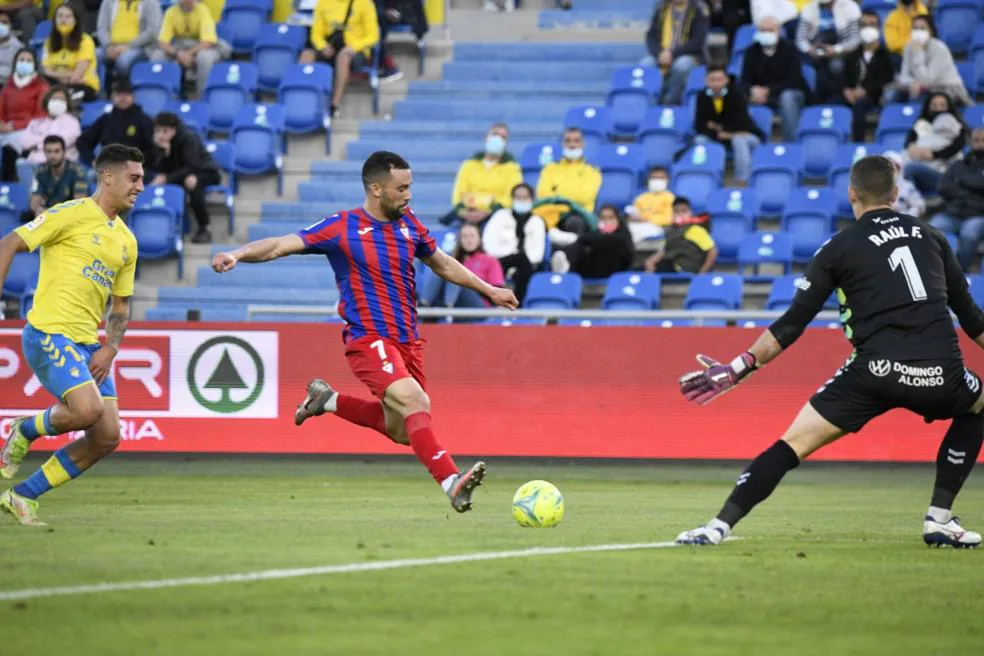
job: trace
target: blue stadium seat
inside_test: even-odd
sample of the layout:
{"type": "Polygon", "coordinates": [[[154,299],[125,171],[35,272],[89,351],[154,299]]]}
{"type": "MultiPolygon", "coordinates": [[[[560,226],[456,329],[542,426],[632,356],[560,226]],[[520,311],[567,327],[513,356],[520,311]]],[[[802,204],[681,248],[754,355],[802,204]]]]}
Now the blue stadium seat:
{"type": "Polygon", "coordinates": [[[838,204],[836,211],[837,216],[853,217],[853,212],[847,197],[847,192],[850,170],[854,162],[864,156],[880,154],[884,151],[880,145],[869,143],[862,144],[856,143],[847,143],[839,147],[832,163],[828,178],[828,188],[833,192],[838,204]]]}
{"type": "Polygon", "coordinates": [[[521,153],[519,161],[524,181],[535,189],[542,169],[546,165],[558,160],[557,155],[561,151],[561,147],[555,143],[537,143],[527,145],[521,153]]]}
{"type": "Polygon", "coordinates": [[[256,65],[250,62],[219,62],[211,69],[203,94],[203,99],[208,107],[209,130],[227,134],[231,129],[237,110],[243,105],[253,102],[258,82],[258,74],[256,65]]]}
{"type": "Polygon", "coordinates": [[[83,130],[89,127],[93,124],[104,114],[110,113],[113,107],[111,102],[101,100],[97,100],[83,104],[80,120],[81,127],[83,130]]]}
{"type": "Polygon", "coordinates": [[[671,169],[672,175],[671,189],[675,195],[688,197],[695,213],[703,212],[711,192],[720,186],[723,177],[726,158],[725,146],[715,142],[709,142],[704,144],[698,144],[687,149],[671,169]]]}
{"type": "Polygon", "coordinates": [[[712,214],[710,233],[718,250],[718,259],[725,263],[733,263],[737,261],[738,250],[745,237],[754,230],[754,224],[752,220],[740,214],[732,214],[716,215],[712,214]]]}
{"type": "Polygon", "coordinates": [[[684,309],[691,310],[737,310],[741,306],[743,281],[741,275],[730,273],[703,273],[693,277],[687,292],[684,303],[684,309]]]}
{"type": "Polygon", "coordinates": [[[608,97],[608,106],[610,110],[615,132],[621,135],[634,135],[638,130],[654,98],[658,98],[662,87],[662,75],[659,69],[654,67],[645,68],[636,66],[619,68],[614,72],[611,90],[608,97]]]}
{"type": "Polygon", "coordinates": [[[222,11],[220,24],[223,28],[224,37],[232,47],[234,52],[238,54],[243,54],[251,52],[256,42],[261,26],[266,23],[268,17],[272,10],[272,0],[226,0],[222,11]]]}
{"type": "Polygon", "coordinates": [[[527,325],[546,326],[546,318],[524,317],[507,317],[503,318],[497,317],[489,317],[484,323],[489,324],[503,326],[527,325]]]}
{"type": "Polygon", "coordinates": [[[234,234],[235,228],[235,199],[236,185],[234,165],[235,156],[234,147],[228,142],[206,142],[206,148],[221,169],[228,177],[228,182],[215,185],[211,185],[206,188],[206,193],[210,194],[214,193],[222,194],[224,203],[229,214],[229,234],[234,234]]]}
{"type": "Polygon", "coordinates": [[[20,213],[15,212],[12,208],[6,208],[0,207],[0,237],[2,237],[16,229],[21,225],[20,218],[20,213]]]}
{"type": "Polygon", "coordinates": [[[683,101],[683,106],[692,108],[697,94],[703,92],[706,87],[707,66],[701,65],[693,68],[688,75],[683,101]]]}
{"type": "Polygon", "coordinates": [[[946,238],[951,249],[955,251],[958,246],[958,237],[956,234],[949,232],[945,232],[944,235],[946,238]]]}
{"type": "Polygon", "coordinates": [[[752,104],[748,106],[749,114],[753,120],[765,136],[767,141],[770,139],[773,129],[774,114],[772,109],[765,105],[760,105],[752,104]]]}
{"type": "Polygon", "coordinates": [[[199,287],[234,287],[245,288],[282,286],[288,288],[329,289],[335,285],[334,271],[324,260],[317,263],[304,265],[289,265],[271,264],[263,267],[247,264],[238,266],[232,271],[223,274],[215,273],[210,266],[199,266],[197,282],[199,287]]]}
{"type": "Polygon", "coordinates": [[[893,0],[864,0],[861,5],[863,11],[869,11],[878,15],[881,23],[883,25],[888,15],[897,7],[897,3],[893,0]]]}
{"type": "Polygon", "coordinates": [[[797,188],[792,191],[782,215],[780,228],[788,233],[793,241],[793,258],[795,262],[802,263],[808,262],[814,254],[833,234],[834,220],[838,204],[836,196],[829,188],[797,188]]]}
{"type": "Polygon", "coordinates": [[[584,134],[586,159],[593,161],[601,146],[609,141],[609,135],[614,131],[610,112],[607,107],[573,107],[567,111],[564,121],[564,127],[579,127],[584,134]]]}
{"type": "Polygon", "coordinates": [[[802,177],[803,159],[802,145],[794,144],[763,144],[756,149],[752,158],[752,169],[749,186],[755,190],[760,203],[762,213],[772,215],[781,214],[791,190],[799,185],[802,177]]]}
{"type": "Polygon", "coordinates": [[[816,92],[816,82],[817,76],[815,68],[811,65],[807,63],[803,63],[801,66],[801,72],[805,82],[810,90],[816,92]]]}
{"type": "Polygon", "coordinates": [[[747,268],[751,268],[756,276],[760,275],[760,266],[768,264],[777,264],[782,266],[784,275],[790,273],[793,256],[793,243],[791,235],[781,232],[755,232],[746,236],[739,248],[738,259],[738,271],[744,275],[747,268]]]}
{"type": "Polygon", "coordinates": [[[733,57],[743,55],[746,50],[754,43],[754,38],[756,31],[756,26],[751,24],[744,24],[737,28],[734,36],[731,53],[733,57]]]}
{"type": "Polygon", "coordinates": [[[258,75],[257,80],[258,88],[270,93],[276,92],[280,81],[288,67],[295,63],[307,39],[307,30],[303,26],[280,24],[264,24],[260,29],[253,51],[252,59],[256,66],[258,75]]]}
{"type": "Polygon", "coordinates": [[[841,106],[815,106],[805,108],[800,118],[797,133],[797,141],[802,145],[804,152],[804,174],[810,178],[826,178],[838,148],[850,138],[852,119],[851,109],[841,106]]]}
{"type": "Polygon", "coordinates": [[[184,218],[186,202],[185,191],[181,185],[165,184],[163,185],[149,185],[138,195],[133,208],[148,209],[155,209],[164,208],[170,211],[181,224],[184,218]]]}
{"type": "Polygon", "coordinates": [[[600,150],[597,162],[602,174],[602,183],[597,200],[597,207],[609,202],[620,209],[626,205],[631,203],[639,186],[640,175],[644,169],[644,156],[640,147],[633,144],[604,144],[600,150]]]}
{"type": "Polygon", "coordinates": [[[602,307],[607,310],[640,310],[659,309],[661,298],[661,284],[659,276],[650,273],[622,272],[611,275],[609,279],[602,302],[602,307]]]}
{"type": "Polygon", "coordinates": [[[5,209],[19,214],[29,208],[29,203],[30,195],[26,186],[15,183],[0,183],[0,209],[5,209]]]}
{"type": "Polygon", "coordinates": [[[164,109],[177,115],[185,125],[196,132],[203,140],[206,136],[208,131],[208,109],[205,103],[198,101],[193,102],[178,100],[172,100],[167,103],[164,109]]]}
{"type": "MultiPolygon", "coordinates": [[[[36,53],[40,53],[44,47],[47,40],[51,33],[53,25],[52,20],[45,20],[37,23],[34,31],[28,45],[36,53]]],[[[38,61],[40,62],[42,58],[39,54],[38,61]]]]}
{"type": "Polygon", "coordinates": [[[976,27],[981,24],[982,12],[982,4],[980,0],[939,0],[936,5],[935,12],[935,20],[938,38],[942,40],[954,54],[965,54],[968,50],[976,27]]]}
{"type": "Polygon", "coordinates": [[[977,305],[984,307],[984,276],[979,275],[967,276],[967,279],[972,297],[977,305]]]}
{"type": "Polygon", "coordinates": [[[531,278],[523,307],[533,309],[572,309],[580,306],[583,282],[581,277],[573,273],[564,273],[538,272],[531,278]]]}
{"type": "Polygon", "coordinates": [[[646,167],[660,166],[671,167],[676,153],[683,148],[686,136],[690,133],[693,118],[684,108],[671,106],[651,106],[643,119],[639,132],[639,142],[643,148],[646,159],[646,167]]]}
{"type": "Polygon", "coordinates": [[[567,318],[562,318],[557,321],[557,326],[580,327],[586,327],[603,326],[608,325],[607,320],[601,319],[589,319],[567,318]]]}
{"type": "Polygon", "coordinates": [[[170,208],[163,206],[153,206],[143,207],[135,206],[129,216],[129,226],[137,240],[139,257],[146,259],[158,259],[178,255],[178,278],[183,280],[183,258],[182,227],[179,219],[170,208]]]}
{"type": "Polygon", "coordinates": [[[971,131],[978,128],[984,128],[984,105],[978,105],[966,108],[963,113],[964,121],[968,126],[971,131]]]}
{"type": "Polygon", "coordinates": [[[145,62],[138,62],[132,69],[130,77],[133,86],[135,103],[140,105],[147,115],[154,116],[162,111],[168,102],[179,97],[181,91],[182,77],[182,71],[180,66],[173,62],[145,62]]]}
{"type": "Polygon", "coordinates": [[[278,90],[278,102],[285,107],[285,128],[288,133],[306,133],[324,129],[326,134],[326,153],[330,153],[331,140],[330,117],[326,114],[333,85],[333,68],[324,62],[304,65],[293,65],[287,68],[278,90]]]}
{"type": "Polygon", "coordinates": [[[145,316],[145,321],[187,321],[188,317],[188,309],[180,307],[154,307],[147,309],[145,316]]]}
{"type": "Polygon", "coordinates": [[[875,140],[885,150],[902,151],[905,138],[918,117],[921,108],[919,103],[892,103],[883,108],[879,117],[875,133],[875,140]]]}
{"type": "Polygon", "coordinates": [[[790,274],[777,277],[774,282],[771,289],[765,305],[765,310],[776,311],[785,311],[792,303],[797,291],[797,282],[802,279],[802,276],[795,274],[790,274]]]}
{"type": "Polygon", "coordinates": [[[2,292],[4,296],[21,297],[37,279],[40,268],[39,252],[30,253],[22,252],[14,254],[7,276],[3,284],[2,292]]]}
{"type": "Polygon", "coordinates": [[[759,204],[757,196],[754,190],[746,188],[718,188],[713,191],[708,198],[706,208],[713,221],[722,216],[736,216],[744,218],[753,226],[757,220],[759,209],[759,204]]]}
{"type": "Polygon", "coordinates": [[[250,104],[240,108],[233,125],[231,139],[235,152],[233,169],[237,174],[248,175],[260,175],[273,172],[277,175],[278,195],[283,194],[283,175],[282,146],[284,129],[283,106],[276,105],[250,104]]]}

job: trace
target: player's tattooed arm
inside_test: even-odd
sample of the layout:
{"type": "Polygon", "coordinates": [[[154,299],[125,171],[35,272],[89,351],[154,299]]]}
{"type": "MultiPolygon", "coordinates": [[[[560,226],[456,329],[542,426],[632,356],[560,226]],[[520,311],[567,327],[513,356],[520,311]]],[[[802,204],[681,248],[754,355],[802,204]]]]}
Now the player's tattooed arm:
{"type": "Polygon", "coordinates": [[[106,321],[106,326],[107,344],[118,352],[124,335],[127,329],[130,312],[130,297],[124,297],[114,296],[111,309],[106,321]]]}

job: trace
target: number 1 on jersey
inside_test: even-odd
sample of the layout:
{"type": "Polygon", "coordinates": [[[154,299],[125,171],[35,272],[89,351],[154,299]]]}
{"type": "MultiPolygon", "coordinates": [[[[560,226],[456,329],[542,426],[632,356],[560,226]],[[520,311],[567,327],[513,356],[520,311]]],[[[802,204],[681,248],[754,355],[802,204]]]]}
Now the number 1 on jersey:
{"type": "Polygon", "coordinates": [[[900,267],[901,267],[913,301],[920,301],[928,299],[925,287],[917,266],[909,246],[902,246],[894,249],[888,259],[893,272],[900,267]]]}

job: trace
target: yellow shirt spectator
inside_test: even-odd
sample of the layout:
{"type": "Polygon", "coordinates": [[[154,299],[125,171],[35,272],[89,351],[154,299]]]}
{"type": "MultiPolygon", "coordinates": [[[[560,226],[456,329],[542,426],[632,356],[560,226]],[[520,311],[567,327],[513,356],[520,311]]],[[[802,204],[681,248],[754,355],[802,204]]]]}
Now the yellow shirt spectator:
{"type": "Polygon", "coordinates": [[[891,54],[902,55],[904,50],[910,39],[913,17],[929,14],[928,9],[921,3],[917,1],[907,7],[900,3],[886,18],[884,25],[884,38],[886,46],[891,54]]]}
{"type": "MultiPolygon", "coordinates": [[[[347,26],[344,30],[344,42],[347,47],[368,57],[371,49],[380,41],[380,33],[375,5],[369,0],[351,0],[351,13],[347,26]]],[[[310,36],[311,42],[318,51],[323,50],[327,44],[327,40],[335,30],[342,29],[349,6],[350,0],[318,0],[314,13],[310,36]]]]}
{"type": "Polygon", "coordinates": [[[675,196],[670,191],[652,192],[647,191],[637,196],[633,204],[637,211],[640,218],[655,225],[665,227],[672,224],[672,207],[675,196]]]}
{"type": "Polygon", "coordinates": [[[111,44],[121,45],[122,44],[128,44],[137,38],[140,34],[139,27],[139,21],[140,3],[136,0],[117,0],[117,7],[114,20],[112,24],[110,36],[111,40],[111,44]]]}
{"type": "Polygon", "coordinates": [[[160,41],[169,43],[176,39],[189,39],[201,42],[214,44],[218,42],[215,22],[208,7],[198,2],[190,12],[185,12],[179,4],[173,5],[165,12],[159,37],[160,41]]]}
{"type": "Polygon", "coordinates": [[[504,207],[511,207],[511,194],[514,187],[522,182],[522,171],[512,155],[507,152],[496,162],[486,162],[484,153],[479,153],[462,163],[457,174],[452,195],[452,203],[455,208],[464,208],[490,211],[493,205],[504,207]]]}
{"type": "MultiPolygon", "coordinates": [[[[594,210],[602,179],[600,171],[582,159],[576,160],[563,159],[552,163],[543,168],[537,185],[536,196],[540,198],[547,198],[551,196],[559,196],[569,199],[590,211],[594,210]]],[[[546,222],[548,229],[556,227],[566,206],[560,205],[545,205],[537,208],[537,212],[546,222]]]]}
{"type": "Polygon", "coordinates": [[[79,63],[85,61],[89,64],[85,72],[82,83],[97,92],[101,89],[97,68],[96,52],[94,40],[87,34],[82,33],[78,50],[71,50],[66,47],[63,39],[63,47],[57,51],[51,51],[51,37],[46,41],[42,64],[45,70],[55,73],[70,73],[74,71],[79,63]]]}

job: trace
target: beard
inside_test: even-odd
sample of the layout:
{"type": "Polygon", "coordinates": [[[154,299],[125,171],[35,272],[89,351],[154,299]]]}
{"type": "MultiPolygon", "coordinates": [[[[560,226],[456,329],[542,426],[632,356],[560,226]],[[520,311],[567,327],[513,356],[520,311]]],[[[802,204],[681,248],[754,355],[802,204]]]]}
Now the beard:
{"type": "Polygon", "coordinates": [[[404,205],[387,205],[382,208],[385,215],[387,219],[392,220],[396,220],[402,217],[404,213],[404,205]]]}

